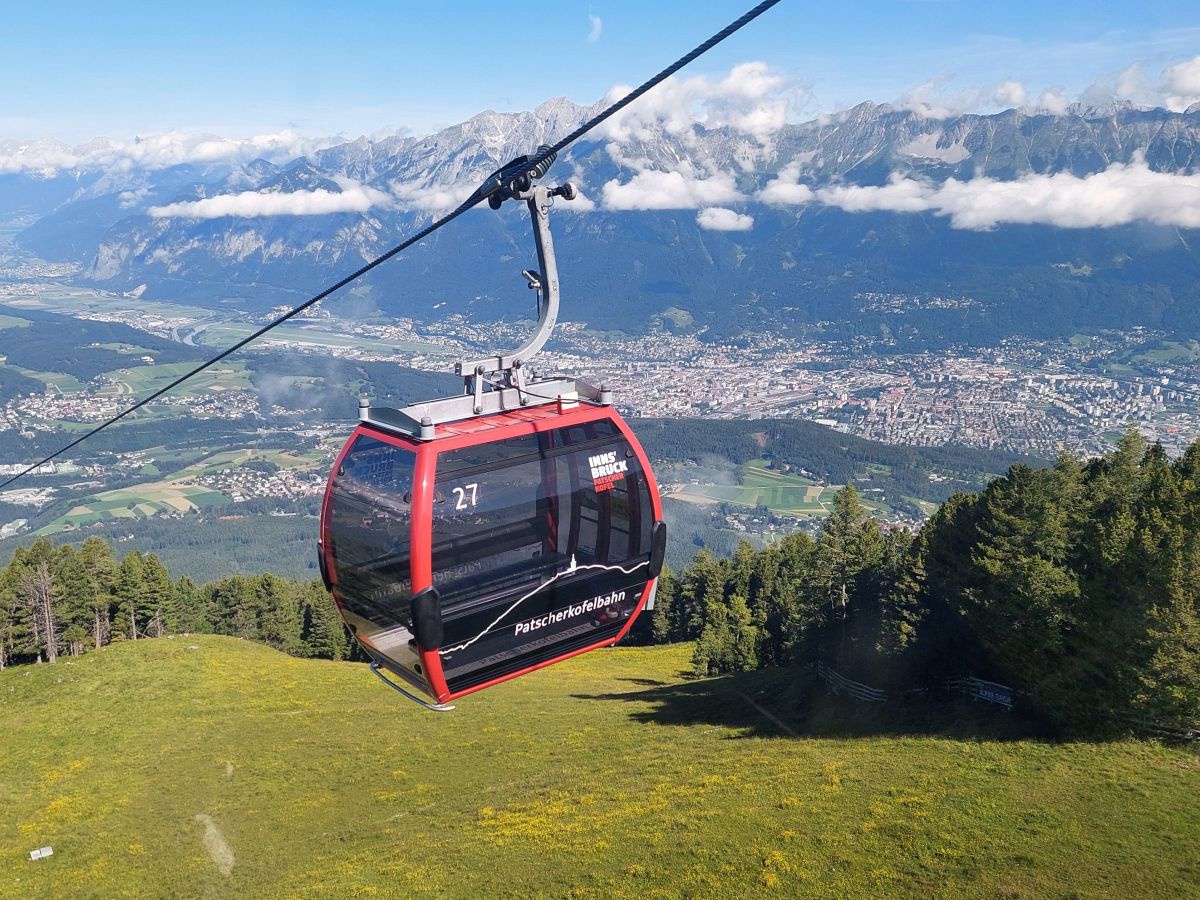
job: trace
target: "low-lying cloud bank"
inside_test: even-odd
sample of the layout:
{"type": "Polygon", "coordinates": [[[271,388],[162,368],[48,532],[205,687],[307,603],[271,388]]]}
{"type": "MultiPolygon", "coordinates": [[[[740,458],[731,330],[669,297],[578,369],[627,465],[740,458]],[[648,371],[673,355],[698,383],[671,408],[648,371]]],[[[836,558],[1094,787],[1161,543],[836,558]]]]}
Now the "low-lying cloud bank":
{"type": "Polygon", "coordinates": [[[701,210],[697,216],[697,222],[701,228],[708,230],[725,231],[749,231],[753,226],[754,220],[752,216],[738,213],[731,209],[719,207],[709,207],[701,210]]]}
{"type": "Polygon", "coordinates": [[[90,171],[127,172],[135,169],[154,170],[181,164],[245,163],[260,158],[275,162],[288,161],[345,142],[345,137],[308,138],[291,131],[285,131],[242,138],[227,138],[191,131],[173,131],[160,134],[138,137],[131,141],[100,139],[75,147],[53,140],[17,141],[0,141],[0,175],[25,173],[51,177],[62,171],[90,171]]]}
{"type": "Polygon", "coordinates": [[[363,213],[375,206],[392,204],[392,198],[387,194],[369,187],[355,184],[344,184],[339,192],[326,189],[289,192],[266,192],[250,191],[170,204],[148,209],[149,214],[156,218],[175,218],[210,219],[226,217],[244,217],[323,215],[341,213],[363,213]]]}
{"type": "Polygon", "coordinates": [[[1082,177],[1066,173],[1047,175],[1032,174],[1007,182],[982,177],[965,182],[953,179],[938,183],[896,175],[884,186],[839,185],[816,189],[797,183],[795,169],[785,169],[756,196],[765,203],[791,205],[815,202],[853,212],[887,211],[896,212],[927,212],[950,217],[953,228],[987,230],[1003,224],[1039,224],[1067,228],[1104,228],[1141,221],[1186,228],[1200,228],[1200,175],[1182,175],[1151,171],[1142,159],[1126,164],[1115,164],[1101,172],[1082,177]]]}
{"type": "Polygon", "coordinates": [[[953,74],[945,73],[905,91],[892,105],[926,118],[942,119],[967,113],[984,113],[1013,108],[1029,113],[1063,114],[1069,112],[1073,103],[1078,103],[1084,108],[1101,106],[1115,102],[1129,102],[1146,107],[1161,107],[1177,113],[1183,112],[1200,101],[1200,55],[1168,66],[1156,76],[1147,71],[1144,62],[1135,62],[1119,70],[1102,74],[1075,97],[1070,96],[1062,85],[1051,85],[1038,92],[1023,82],[1011,80],[971,86],[959,86],[953,74]]]}
{"type": "MultiPolygon", "coordinates": [[[[764,204],[779,206],[823,205],[851,212],[931,213],[948,217],[954,229],[987,230],[1003,225],[1047,225],[1065,228],[1103,228],[1143,222],[1186,228],[1200,228],[1200,176],[1153,172],[1140,157],[1129,164],[1114,164],[1102,172],[1080,177],[1067,173],[1048,175],[1032,174],[1007,182],[984,177],[965,181],[950,179],[941,183],[895,174],[885,186],[836,185],[814,188],[799,182],[799,165],[787,165],[752,198],[764,204]]],[[[396,184],[390,193],[345,180],[338,191],[323,189],[287,193],[250,191],[170,204],[148,210],[152,217],[206,219],[228,217],[300,216],[366,212],[377,207],[431,212],[451,208],[463,200],[459,191],[396,184]]],[[[599,205],[583,198],[573,211],[698,210],[697,223],[706,230],[747,231],[753,227],[754,217],[727,207],[751,199],[736,189],[732,176],[721,174],[710,176],[645,169],[623,184],[614,178],[603,186],[599,205]]]]}
{"type": "Polygon", "coordinates": [[[732,175],[719,173],[710,177],[697,176],[689,172],[646,169],[637,173],[628,182],[622,183],[616,178],[602,185],[602,206],[611,210],[645,210],[690,209],[734,202],[745,198],[737,191],[732,175]]]}

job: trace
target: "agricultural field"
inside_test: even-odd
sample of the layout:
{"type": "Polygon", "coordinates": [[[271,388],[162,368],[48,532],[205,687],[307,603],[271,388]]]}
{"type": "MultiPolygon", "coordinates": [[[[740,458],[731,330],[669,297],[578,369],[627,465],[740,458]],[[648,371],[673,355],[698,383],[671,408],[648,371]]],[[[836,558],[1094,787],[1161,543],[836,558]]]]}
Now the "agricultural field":
{"type": "MultiPolygon", "coordinates": [[[[835,495],[841,485],[823,486],[803,477],[771,470],[765,460],[751,460],[739,468],[739,484],[684,484],[676,487],[668,495],[678,500],[705,505],[721,502],[749,508],[766,507],[776,514],[803,517],[828,515],[835,495]]],[[[863,501],[874,510],[887,511],[885,506],[872,500],[870,494],[866,494],[863,501]]]]}
{"type": "Polygon", "coordinates": [[[12,328],[28,327],[30,323],[28,320],[6,315],[0,315],[0,330],[12,328]]]}
{"type": "Polygon", "coordinates": [[[91,524],[95,522],[123,518],[143,518],[157,515],[186,513],[208,506],[223,505],[230,500],[220,492],[196,486],[187,486],[165,483],[153,483],[100,493],[86,502],[73,507],[70,511],[38,530],[35,535],[42,536],[91,524]]]}
{"type": "MultiPolygon", "coordinates": [[[[159,389],[193,368],[195,363],[185,362],[168,364],[137,366],[105,373],[102,377],[115,388],[116,394],[134,399],[139,398],[159,389]]],[[[242,362],[230,362],[207,370],[195,376],[170,395],[174,397],[192,396],[229,390],[250,390],[251,386],[246,365],[242,362]]]]}
{"type": "Polygon", "coordinates": [[[14,898],[184,896],[709,896],[1181,897],[1200,893],[1200,754],[1145,742],[1078,743],[1042,741],[1011,716],[950,706],[913,724],[849,706],[779,671],[697,681],[684,677],[690,646],[602,650],[460,701],[452,713],[429,714],[380,685],[362,664],[301,660],[231,638],[182,636],[118,644],[81,658],[0,671],[0,805],[0,896],[14,898]],[[32,862],[29,851],[48,846],[54,855],[32,862]]]}
{"type": "Polygon", "coordinates": [[[148,475],[158,474],[158,469],[150,460],[166,462],[186,460],[189,464],[165,478],[99,493],[88,498],[34,532],[39,537],[103,521],[124,518],[145,518],[160,515],[176,515],[231,503],[230,498],[220,491],[195,483],[201,476],[236,468],[254,459],[269,462],[283,469],[307,470],[327,462],[328,453],[320,448],[300,453],[281,450],[242,449],[197,455],[196,451],[173,451],[163,448],[144,452],[148,461],[142,472],[148,475]]]}

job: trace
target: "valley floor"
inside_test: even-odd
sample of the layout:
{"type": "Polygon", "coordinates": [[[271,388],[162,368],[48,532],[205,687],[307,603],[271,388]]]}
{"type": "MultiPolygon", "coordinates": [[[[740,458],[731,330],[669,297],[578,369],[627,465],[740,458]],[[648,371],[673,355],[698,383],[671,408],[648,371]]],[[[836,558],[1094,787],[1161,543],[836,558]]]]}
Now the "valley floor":
{"type": "Polygon", "coordinates": [[[1200,892],[1200,753],[1142,742],[1052,743],[1026,736],[1010,721],[998,731],[968,711],[924,729],[885,727],[818,694],[807,697],[778,672],[704,681],[684,679],[690,647],[601,651],[461,701],[453,714],[428,714],[382,687],[361,664],[298,660],[231,638],[182,637],[116,645],[76,660],[0,671],[0,896],[394,896],[417,895],[737,896],[775,892],[788,895],[1183,896],[1200,892]],[[54,856],[31,862],[29,851],[52,845],[54,856]]]}

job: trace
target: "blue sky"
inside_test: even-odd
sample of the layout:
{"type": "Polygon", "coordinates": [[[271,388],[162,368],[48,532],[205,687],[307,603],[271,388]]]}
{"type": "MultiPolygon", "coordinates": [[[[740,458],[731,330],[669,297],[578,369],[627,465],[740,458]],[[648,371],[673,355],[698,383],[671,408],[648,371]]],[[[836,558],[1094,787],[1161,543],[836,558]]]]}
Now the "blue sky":
{"type": "MultiPolygon", "coordinates": [[[[309,135],[374,133],[388,128],[421,133],[462,120],[483,109],[524,109],[554,95],[591,103],[615,84],[635,84],[742,12],[752,1],[692,3],[604,1],[512,4],[474,2],[267,2],[215,0],[184,4],[48,2],[8,5],[0,15],[0,139],[54,137],[76,144],[98,134],[118,138],[182,128],[236,136],[291,128],[309,135]]],[[[1060,86],[1073,98],[1100,79],[1113,86],[1131,64],[1140,63],[1140,85],[1149,92],[1165,67],[1200,56],[1200,5],[1192,2],[1105,3],[939,0],[814,3],[786,0],[684,74],[722,74],[738,63],[758,59],[806,89],[798,119],[865,100],[892,101],[924,83],[941,79],[929,92],[972,105],[972,89],[1011,80],[1025,85],[1032,101],[1047,87],[1060,86]]]]}

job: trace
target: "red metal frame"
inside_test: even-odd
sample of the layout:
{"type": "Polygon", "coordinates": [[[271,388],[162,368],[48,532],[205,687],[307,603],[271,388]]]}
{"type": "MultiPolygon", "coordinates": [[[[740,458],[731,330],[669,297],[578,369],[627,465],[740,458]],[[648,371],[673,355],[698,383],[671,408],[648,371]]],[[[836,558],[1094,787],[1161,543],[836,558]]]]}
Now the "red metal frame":
{"type": "MultiPolygon", "coordinates": [[[[612,421],[629,443],[641,465],[650,492],[653,522],[662,520],[661,499],[648,457],[633,432],[613,408],[584,405],[564,408],[560,403],[507,413],[503,413],[437,426],[435,438],[430,441],[419,441],[369,425],[359,425],[339,455],[331,472],[322,508],[321,547],[333,595],[339,606],[336,571],[329,534],[329,512],[334,477],[355,437],[362,433],[411,452],[415,455],[410,540],[412,592],[416,593],[432,585],[432,506],[437,453],[597,421],[612,421]]],[[[447,685],[438,650],[419,647],[423,675],[431,695],[443,703],[595,649],[612,645],[623,639],[645,607],[656,580],[651,578],[628,621],[617,635],[457,692],[451,692],[447,685]]]]}

